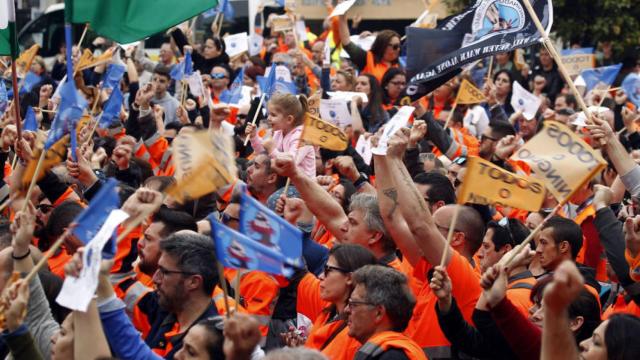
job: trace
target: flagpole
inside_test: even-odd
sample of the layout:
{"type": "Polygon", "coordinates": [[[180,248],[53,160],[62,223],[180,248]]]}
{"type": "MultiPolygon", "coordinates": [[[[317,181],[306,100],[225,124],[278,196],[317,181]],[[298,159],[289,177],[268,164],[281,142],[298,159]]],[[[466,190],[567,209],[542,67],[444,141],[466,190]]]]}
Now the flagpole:
{"type": "Polygon", "coordinates": [[[222,24],[223,26],[224,17],[224,13],[221,12],[220,15],[221,15],[220,18],[219,23],[216,29],[216,36],[219,37],[221,32],[222,24]]]}
{"type": "MultiPolygon", "coordinates": [[[[226,319],[230,318],[230,308],[228,298],[228,292],[224,275],[224,268],[222,264],[218,260],[216,263],[218,271],[219,280],[221,289],[223,290],[224,300],[224,304],[226,312],[226,319]]],[[[237,309],[237,304],[236,307],[237,309]]]]}
{"type": "Polygon", "coordinates": [[[237,269],[235,280],[234,296],[234,300],[236,304],[236,307],[238,307],[240,303],[240,288],[241,274],[241,270],[237,269]]]}
{"type": "Polygon", "coordinates": [[[460,93],[462,89],[462,85],[461,87],[456,94],[456,97],[454,105],[450,111],[448,115],[444,125],[444,129],[446,130],[456,108],[459,100],[460,93]]]}
{"type": "Polygon", "coordinates": [[[80,39],[79,40],[78,45],[79,51],[82,47],[82,44],[86,34],[89,27],[89,23],[86,23],[84,28],[80,39]]]}
{"type": "Polygon", "coordinates": [[[457,223],[458,217],[460,210],[463,205],[457,203],[449,228],[445,246],[443,250],[440,266],[443,267],[445,264],[452,238],[455,231],[455,227],[457,223]]]}
{"type": "Polygon", "coordinates": [[[23,213],[26,209],[28,205],[30,197],[42,167],[43,161],[47,152],[47,149],[43,148],[40,156],[38,161],[33,175],[25,197],[25,201],[23,205],[22,209],[23,213]]]}
{"type": "Polygon", "coordinates": [[[562,62],[561,58],[547,34],[532,6],[529,0],[523,0],[523,2],[542,37],[543,37],[543,41],[558,66],[558,69],[574,94],[579,105],[585,113],[588,122],[591,123],[591,114],[583,98],[577,89],[567,70],[562,62]]]}
{"type": "Polygon", "coordinates": [[[15,122],[17,134],[17,138],[20,139],[22,138],[22,129],[20,115],[19,89],[17,78],[17,74],[16,59],[12,59],[11,64],[12,74],[13,98],[13,105],[15,113],[15,122]]]}
{"type": "Polygon", "coordinates": [[[491,74],[492,76],[493,66],[494,57],[493,55],[490,57],[489,64],[487,72],[487,78],[490,83],[493,83],[491,74]]]}
{"type": "MultiPolygon", "coordinates": [[[[265,94],[263,93],[260,98],[260,100],[257,108],[253,118],[251,122],[252,125],[255,125],[258,115],[261,110],[263,102],[264,102],[265,94]]],[[[244,142],[244,146],[246,147],[250,139],[250,135],[247,135],[244,142]]],[[[275,71],[275,69],[272,70],[275,71]]]]}

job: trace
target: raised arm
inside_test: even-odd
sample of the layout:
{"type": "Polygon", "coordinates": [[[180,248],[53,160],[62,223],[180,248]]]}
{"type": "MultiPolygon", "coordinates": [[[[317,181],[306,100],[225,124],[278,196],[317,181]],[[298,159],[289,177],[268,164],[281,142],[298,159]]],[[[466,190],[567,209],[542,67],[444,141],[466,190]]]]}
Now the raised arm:
{"type": "Polygon", "coordinates": [[[317,218],[336,238],[340,239],[343,237],[344,231],[340,228],[349,220],[341,206],[318,184],[296,168],[291,155],[287,154],[281,154],[273,161],[272,168],[281,176],[285,176],[290,178],[292,183],[300,193],[308,208],[317,218]]]}
{"type": "Polygon", "coordinates": [[[382,156],[374,155],[374,163],[376,178],[376,182],[377,196],[382,217],[386,228],[394,241],[404,256],[408,259],[412,266],[416,266],[422,256],[422,252],[418,246],[410,229],[399,211],[397,211],[398,201],[398,185],[394,182],[389,173],[389,165],[386,157],[382,156]]]}
{"type": "MultiPolygon", "coordinates": [[[[445,247],[448,246],[445,239],[440,232],[434,222],[429,209],[423,198],[420,194],[402,160],[409,138],[409,129],[403,128],[398,131],[389,141],[387,153],[388,175],[397,186],[391,189],[397,191],[397,197],[396,206],[398,206],[413,236],[427,261],[431,264],[435,265],[439,264],[445,247]]],[[[450,250],[445,261],[445,266],[449,263],[451,256],[450,250]]]]}

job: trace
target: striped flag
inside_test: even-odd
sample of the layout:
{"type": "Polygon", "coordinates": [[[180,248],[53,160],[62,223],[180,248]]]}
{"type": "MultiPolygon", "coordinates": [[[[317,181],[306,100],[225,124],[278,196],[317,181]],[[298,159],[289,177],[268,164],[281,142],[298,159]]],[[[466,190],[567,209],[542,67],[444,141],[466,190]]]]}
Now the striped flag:
{"type": "Polygon", "coordinates": [[[10,55],[13,60],[18,56],[18,49],[16,35],[14,0],[0,0],[0,56],[10,55]]]}

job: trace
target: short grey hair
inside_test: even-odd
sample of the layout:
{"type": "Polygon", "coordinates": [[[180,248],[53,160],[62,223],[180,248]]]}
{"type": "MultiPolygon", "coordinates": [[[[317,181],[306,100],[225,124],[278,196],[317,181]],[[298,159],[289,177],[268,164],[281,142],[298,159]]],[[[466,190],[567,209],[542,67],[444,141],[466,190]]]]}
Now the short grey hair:
{"type": "Polygon", "coordinates": [[[365,193],[355,193],[350,200],[349,212],[357,210],[362,212],[363,216],[363,220],[369,230],[383,233],[382,242],[385,249],[391,251],[395,250],[395,244],[389,235],[386,228],[381,214],[376,195],[365,193]]]}
{"type": "Polygon", "coordinates": [[[354,272],[352,277],[355,286],[360,285],[364,286],[366,293],[364,301],[374,305],[379,305],[384,307],[395,332],[403,332],[406,328],[412,316],[416,301],[408,285],[406,276],[392,268],[380,265],[366,265],[354,272]]]}

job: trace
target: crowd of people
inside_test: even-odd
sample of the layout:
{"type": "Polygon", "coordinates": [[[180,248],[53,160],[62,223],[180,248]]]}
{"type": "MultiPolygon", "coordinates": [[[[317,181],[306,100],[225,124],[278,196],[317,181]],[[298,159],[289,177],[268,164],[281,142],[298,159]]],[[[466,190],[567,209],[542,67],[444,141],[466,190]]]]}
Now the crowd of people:
{"type": "MultiPolygon", "coordinates": [[[[354,146],[361,136],[375,146],[400,106],[396,105],[409,80],[400,60],[403,43],[402,35],[390,30],[357,34],[376,37],[369,51],[352,42],[353,27],[345,15],[326,20],[323,32],[302,42],[292,31],[272,32],[268,20],[260,54],[229,57],[215,27],[202,39],[196,39],[186,26],[170,28],[157,60],[152,60],[141,45],[115,49],[114,61],[124,62],[127,71],[118,85],[124,95],[117,120],[110,127],[91,132],[110,94],[100,88],[108,62],[74,73],[73,81],[88,103],[88,122],[77,130],[77,152],[62,154],[43,171],[28,199],[24,177],[36,160],[60,101],[56,89],[67,75],[64,55],[50,69],[36,56],[30,70],[42,79],[33,89],[19,94],[22,120],[32,108],[38,129],[17,133],[13,102],[8,103],[1,119],[0,160],[4,165],[0,229],[1,355],[21,359],[453,359],[640,359],[640,342],[633,341],[640,332],[640,162],[640,113],[616,82],[610,91],[597,89],[581,94],[589,105],[603,106],[586,127],[575,122],[581,110],[546,47],[526,49],[528,62],[520,63],[514,53],[502,53],[475,66],[489,70],[480,82],[467,70],[415,103],[411,126],[399,130],[388,140],[386,155],[366,156],[354,146]],[[517,174],[531,171],[509,158],[548,122],[559,122],[569,126],[607,160],[608,166],[580,188],[557,214],[549,215],[559,201],[548,192],[540,212],[498,206],[467,204],[460,207],[454,227],[457,193],[464,181],[468,158],[476,156],[517,174]],[[302,231],[303,266],[288,277],[252,270],[218,267],[212,221],[239,230],[243,191],[265,205],[302,231]],[[152,212],[118,243],[113,259],[102,259],[97,290],[86,312],[68,310],[56,302],[65,278],[77,277],[84,267],[85,243],[67,234],[74,221],[111,177],[117,179],[121,208],[131,219],[152,212]],[[200,198],[179,203],[165,193],[176,181],[171,142],[200,130],[225,133],[234,140],[238,180],[200,198]],[[345,151],[334,151],[303,143],[301,135],[310,95],[330,99],[330,92],[356,93],[348,102],[353,121],[344,130],[350,140],[345,151]],[[277,66],[287,67],[298,94],[275,93],[262,106],[260,78],[277,66]],[[188,52],[204,83],[202,96],[196,96],[171,76],[188,52]],[[515,81],[542,100],[536,115],[529,119],[510,105],[515,81]],[[484,102],[454,106],[457,91],[463,78],[483,90],[484,102]],[[242,85],[252,88],[249,102],[231,105],[225,102],[231,85],[240,73],[242,85]],[[29,273],[61,235],[65,241],[30,282],[12,275],[29,273]],[[540,223],[542,228],[523,252],[519,246],[540,223]]],[[[607,50],[597,65],[613,64],[616,55],[607,50]]],[[[640,73],[640,57],[622,72],[640,73]]],[[[107,49],[109,39],[101,39],[88,47],[107,49]]],[[[83,50],[74,45],[74,66],[83,50]]]]}

